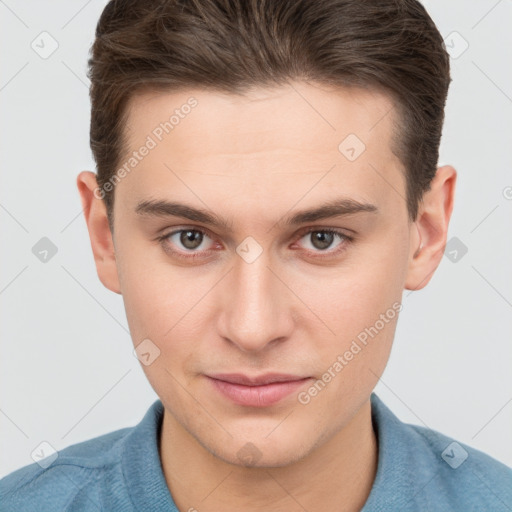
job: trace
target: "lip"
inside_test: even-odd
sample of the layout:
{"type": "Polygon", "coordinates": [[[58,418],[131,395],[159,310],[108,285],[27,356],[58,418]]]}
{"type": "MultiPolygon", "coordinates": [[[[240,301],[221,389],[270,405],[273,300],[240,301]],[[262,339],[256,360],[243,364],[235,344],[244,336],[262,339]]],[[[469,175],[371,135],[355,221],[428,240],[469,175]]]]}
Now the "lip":
{"type": "Polygon", "coordinates": [[[277,403],[304,385],[312,377],[304,377],[295,375],[272,373],[252,377],[241,374],[224,374],[206,375],[207,379],[218,392],[238,405],[254,407],[267,407],[277,403]]]}

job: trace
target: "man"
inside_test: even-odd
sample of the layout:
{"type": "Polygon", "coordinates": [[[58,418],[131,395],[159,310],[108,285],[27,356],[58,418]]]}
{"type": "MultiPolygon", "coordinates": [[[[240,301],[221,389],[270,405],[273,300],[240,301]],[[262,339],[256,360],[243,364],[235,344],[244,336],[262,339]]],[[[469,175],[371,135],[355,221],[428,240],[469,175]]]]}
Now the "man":
{"type": "Polygon", "coordinates": [[[215,512],[248,511],[512,510],[512,470],[483,453],[430,429],[401,423],[372,391],[388,361],[404,291],[424,288],[442,259],[454,198],[456,171],[451,165],[436,167],[449,77],[449,59],[439,32],[421,4],[415,1],[307,0],[244,0],[112,1],[107,5],[99,21],[90,64],[92,113],[91,144],[99,173],[81,172],[77,180],[99,278],[107,288],[122,295],[133,342],[147,377],[159,397],[139,425],[66,448],[45,468],[35,464],[14,472],[0,482],[2,510],[151,510],[215,512]]]}

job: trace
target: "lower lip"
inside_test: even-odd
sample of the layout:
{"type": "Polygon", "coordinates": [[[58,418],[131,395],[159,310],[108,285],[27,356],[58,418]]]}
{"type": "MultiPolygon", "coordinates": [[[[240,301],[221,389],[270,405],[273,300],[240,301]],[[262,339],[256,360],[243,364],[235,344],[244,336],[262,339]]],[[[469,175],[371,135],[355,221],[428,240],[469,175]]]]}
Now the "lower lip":
{"type": "Polygon", "coordinates": [[[216,389],[218,391],[233,402],[239,405],[255,407],[266,407],[277,403],[287,396],[296,391],[303,386],[306,381],[310,380],[309,378],[293,381],[277,382],[264,385],[250,386],[232,383],[208,377],[208,379],[216,389]]]}

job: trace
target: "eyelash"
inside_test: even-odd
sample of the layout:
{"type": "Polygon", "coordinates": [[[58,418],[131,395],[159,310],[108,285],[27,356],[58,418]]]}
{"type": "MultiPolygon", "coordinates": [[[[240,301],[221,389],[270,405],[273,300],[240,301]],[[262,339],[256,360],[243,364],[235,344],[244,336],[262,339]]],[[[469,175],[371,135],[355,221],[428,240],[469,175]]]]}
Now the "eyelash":
{"type": "MultiPolygon", "coordinates": [[[[329,258],[339,255],[347,249],[347,245],[353,242],[354,238],[337,229],[331,228],[312,227],[300,232],[298,239],[300,240],[305,236],[313,232],[327,233],[339,236],[341,238],[342,242],[337,249],[330,251],[317,251],[320,253],[313,257],[318,259],[329,258]]],[[[189,259],[193,259],[203,257],[200,252],[193,252],[186,254],[170,248],[164,244],[172,235],[186,231],[194,231],[206,236],[213,240],[213,238],[208,231],[195,227],[182,227],[182,228],[175,230],[158,237],[156,238],[164,248],[165,251],[182,258],[189,259]]]]}

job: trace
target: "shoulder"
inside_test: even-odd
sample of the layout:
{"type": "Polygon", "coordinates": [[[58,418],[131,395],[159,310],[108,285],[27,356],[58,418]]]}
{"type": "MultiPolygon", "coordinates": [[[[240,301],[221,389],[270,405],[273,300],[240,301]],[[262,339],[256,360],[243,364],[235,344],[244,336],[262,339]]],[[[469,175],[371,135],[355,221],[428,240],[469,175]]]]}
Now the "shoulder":
{"type": "MultiPolygon", "coordinates": [[[[400,510],[433,510],[471,511],[492,510],[496,512],[510,512],[512,508],[512,469],[485,453],[431,428],[402,422],[391,411],[374,393],[372,399],[372,414],[379,445],[379,461],[372,499],[367,510],[374,510],[374,503],[378,500],[400,510]]],[[[378,509],[387,510],[391,508],[378,509]]]]}
{"type": "Polygon", "coordinates": [[[44,510],[66,510],[74,503],[83,502],[83,507],[72,507],[73,509],[96,510],[98,501],[95,497],[102,483],[109,479],[115,480],[119,477],[121,456],[124,441],[134,427],[119,430],[70,446],[45,459],[16,470],[0,480],[0,501],[2,505],[2,511],[40,510],[44,503],[44,510]]]}
{"type": "Polygon", "coordinates": [[[415,434],[416,446],[420,448],[421,462],[433,473],[433,483],[430,493],[442,493],[438,499],[442,499],[461,510],[479,510],[508,511],[512,509],[512,469],[489,455],[462,442],[455,440],[444,434],[432,429],[416,425],[406,425],[411,431],[411,438],[415,434]]]}

